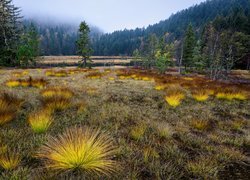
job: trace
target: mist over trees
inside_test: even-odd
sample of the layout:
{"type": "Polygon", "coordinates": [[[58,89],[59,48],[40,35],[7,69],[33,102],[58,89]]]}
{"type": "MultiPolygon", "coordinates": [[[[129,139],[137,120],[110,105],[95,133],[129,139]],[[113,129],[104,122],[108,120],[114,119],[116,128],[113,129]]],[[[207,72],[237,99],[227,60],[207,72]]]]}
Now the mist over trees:
{"type": "MultiPolygon", "coordinates": [[[[239,68],[250,69],[250,4],[249,0],[209,0],[200,4],[181,11],[173,15],[168,19],[146,28],[138,28],[134,30],[126,30],[105,34],[98,27],[90,26],[89,40],[93,55],[109,56],[116,55],[125,55],[129,56],[134,55],[136,59],[143,59],[143,67],[148,69],[152,68],[156,68],[163,73],[169,66],[174,65],[179,67],[184,66],[186,71],[191,71],[196,70],[208,72],[210,77],[214,79],[228,74],[232,68],[238,67],[239,68]]],[[[1,18],[0,36],[1,42],[0,48],[1,60],[0,62],[2,66],[8,66],[27,65],[31,63],[35,57],[42,55],[77,55],[77,50],[76,42],[82,34],[78,30],[78,25],[66,23],[44,22],[37,19],[25,19],[21,21],[20,14],[20,10],[13,5],[10,0],[1,0],[0,12],[1,18]]]]}
{"type": "MultiPolygon", "coordinates": [[[[27,26],[29,26],[34,23],[36,27],[40,36],[41,43],[40,44],[40,54],[43,55],[76,55],[77,48],[75,42],[77,41],[78,35],[78,24],[63,23],[45,22],[41,21],[38,19],[31,19],[27,20],[27,19],[22,22],[27,26]]],[[[92,42],[95,42],[103,33],[100,29],[94,26],[90,26],[90,38],[92,42]]]]}

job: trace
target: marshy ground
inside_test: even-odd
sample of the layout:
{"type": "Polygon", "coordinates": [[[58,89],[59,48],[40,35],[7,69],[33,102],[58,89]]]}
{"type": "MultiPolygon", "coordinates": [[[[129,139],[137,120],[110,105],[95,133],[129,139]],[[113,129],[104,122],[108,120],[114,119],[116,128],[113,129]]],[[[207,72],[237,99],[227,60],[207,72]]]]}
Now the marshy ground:
{"type": "Polygon", "coordinates": [[[97,70],[67,69],[63,70],[55,69],[48,70],[42,69],[31,69],[27,70],[0,70],[0,93],[5,93],[23,101],[15,112],[15,116],[8,121],[1,123],[0,131],[1,145],[0,150],[1,154],[9,153],[13,156],[18,156],[15,166],[8,168],[1,163],[4,156],[0,156],[1,174],[1,179],[20,179],[51,178],[50,170],[45,168],[44,160],[36,154],[50,137],[54,137],[63,133],[68,129],[76,126],[85,128],[98,129],[102,132],[108,134],[112,141],[115,152],[110,158],[117,166],[108,177],[103,174],[99,175],[81,172],[63,173],[52,178],[57,179],[93,178],[130,179],[248,179],[250,168],[249,160],[250,138],[250,117],[249,84],[234,84],[211,81],[203,77],[197,76],[174,76],[168,75],[164,76],[137,70],[97,70]],[[53,120],[41,134],[32,128],[29,118],[45,107],[50,107],[49,102],[43,96],[43,92],[50,88],[57,88],[64,88],[72,93],[65,104],[53,111],[53,120]]]}

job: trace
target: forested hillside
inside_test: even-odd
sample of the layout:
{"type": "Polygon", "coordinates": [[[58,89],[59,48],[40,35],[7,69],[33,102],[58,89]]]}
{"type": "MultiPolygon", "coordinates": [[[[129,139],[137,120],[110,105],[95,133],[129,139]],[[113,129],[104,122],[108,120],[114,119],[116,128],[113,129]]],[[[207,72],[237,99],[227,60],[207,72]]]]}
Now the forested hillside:
{"type": "MultiPolygon", "coordinates": [[[[75,43],[77,39],[78,24],[75,24],[77,25],[67,23],[63,24],[58,23],[56,24],[51,22],[47,22],[45,23],[35,19],[31,19],[33,20],[24,20],[23,24],[28,27],[32,24],[34,24],[40,36],[40,54],[43,55],[75,55],[76,53],[76,45],[75,43]]],[[[91,29],[90,37],[93,42],[103,34],[101,30],[96,27],[92,26],[91,29]]]]}
{"type": "Polygon", "coordinates": [[[206,24],[211,21],[215,20],[216,17],[231,17],[231,19],[228,19],[230,27],[234,27],[237,28],[245,33],[249,34],[250,30],[250,0],[209,0],[202,3],[181,11],[173,15],[169,19],[160,22],[154,25],[151,25],[146,28],[137,29],[133,30],[129,30],[117,31],[113,33],[104,35],[98,40],[93,42],[94,54],[97,55],[132,55],[133,51],[143,46],[144,42],[150,34],[155,34],[158,38],[163,36],[164,34],[168,33],[167,39],[168,43],[181,40],[184,38],[184,34],[189,24],[191,23],[196,33],[196,36],[199,36],[202,32],[206,24]],[[242,26],[246,26],[243,29],[242,26]]]}

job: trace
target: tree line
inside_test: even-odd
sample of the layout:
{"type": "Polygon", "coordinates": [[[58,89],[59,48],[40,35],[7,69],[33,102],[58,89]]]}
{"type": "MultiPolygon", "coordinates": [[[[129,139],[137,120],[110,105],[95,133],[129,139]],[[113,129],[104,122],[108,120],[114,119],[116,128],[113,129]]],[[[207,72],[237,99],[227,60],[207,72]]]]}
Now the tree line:
{"type": "MultiPolygon", "coordinates": [[[[202,67],[204,64],[200,61],[201,57],[207,59],[209,57],[205,57],[204,46],[206,45],[204,39],[205,31],[208,31],[209,27],[213,27],[217,38],[218,35],[216,46],[220,46],[220,48],[215,48],[225,52],[219,54],[223,54],[228,60],[232,55],[231,54],[237,54],[238,58],[234,55],[233,65],[239,68],[249,69],[249,51],[245,52],[249,47],[248,41],[250,30],[250,0],[209,0],[200,4],[179,12],[173,15],[168,19],[157,24],[144,28],[138,28],[134,30],[125,30],[103,35],[97,41],[93,42],[94,55],[132,55],[135,50],[142,51],[141,53],[145,55],[145,46],[147,46],[149,39],[155,36],[159,41],[163,38],[166,43],[172,45],[174,50],[173,57],[177,61],[177,65],[183,58],[183,65],[187,67],[190,63],[194,61],[196,65],[202,67]],[[192,25],[193,36],[188,44],[184,44],[186,31],[190,24],[192,25]],[[225,46],[229,46],[229,44],[225,44],[226,35],[230,40],[226,43],[230,43],[230,53],[226,51],[225,46]],[[193,48],[190,52],[186,52],[186,46],[188,45],[193,48]],[[185,54],[198,54],[200,55],[192,57],[185,54]],[[202,48],[203,53],[200,52],[202,48]],[[238,56],[242,53],[241,57],[238,56]],[[240,44],[236,44],[240,41],[240,44]]],[[[216,38],[211,36],[210,36],[210,40],[216,38]]],[[[218,57],[218,52],[214,52],[218,57]]],[[[229,64],[223,66],[229,66],[229,64]]]]}
{"type": "Polygon", "coordinates": [[[238,66],[239,67],[249,69],[250,67],[250,22],[248,18],[244,13],[243,9],[234,9],[229,16],[218,16],[212,21],[206,24],[202,30],[201,34],[197,34],[192,24],[190,23],[187,28],[183,39],[179,41],[170,42],[168,41],[170,34],[168,33],[159,38],[158,38],[156,34],[150,34],[149,37],[142,41],[140,47],[133,52],[134,58],[139,60],[142,62],[142,66],[146,69],[156,68],[163,74],[169,66],[179,66],[180,73],[193,72],[193,71],[206,73],[212,79],[223,79],[227,78],[233,68],[238,66]]]}
{"type": "Polygon", "coordinates": [[[11,0],[0,0],[0,66],[16,67],[17,66],[22,67],[35,66],[37,57],[41,55],[73,55],[77,54],[83,57],[83,65],[87,67],[87,61],[89,59],[91,52],[90,43],[91,37],[97,36],[100,32],[96,30],[90,35],[90,29],[86,22],[82,22],[78,32],[71,28],[66,26],[57,27],[53,28],[53,27],[46,28],[39,26],[31,21],[24,21],[20,14],[21,10],[13,5],[11,0]],[[73,33],[65,33],[65,28],[68,32],[70,31],[73,33]]]}

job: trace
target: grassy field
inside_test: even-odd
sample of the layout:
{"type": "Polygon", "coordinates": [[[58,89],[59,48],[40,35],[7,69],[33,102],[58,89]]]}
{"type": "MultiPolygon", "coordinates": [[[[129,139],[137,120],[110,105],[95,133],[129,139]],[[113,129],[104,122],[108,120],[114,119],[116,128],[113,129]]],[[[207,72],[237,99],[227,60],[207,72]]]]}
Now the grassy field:
{"type": "MultiPolygon", "coordinates": [[[[42,56],[44,57],[39,58],[38,64],[41,66],[57,66],[61,65],[70,66],[75,66],[81,61],[81,57],[77,56],[42,56]]],[[[104,65],[104,64],[123,65],[131,64],[130,63],[133,58],[125,56],[126,57],[118,56],[92,56],[91,58],[92,62],[91,62],[93,66],[96,66],[102,64],[103,67],[104,65]]]]}
{"type": "MultiPolygon", "coordinates": [[[[136,70],[115,70],[57,69],[0,70],[0,82],[1,86],[0,105],[0,167],[1,179],[245,179],[249,179],[250,127],[250,103],[249,98],[250,84],[234,84],[210,81],[202,76],[174,76],[168,75],[162,76],[155,73],[136,70]]],[[[246,71],[243,76],[249,76],[246,71]]]]}

